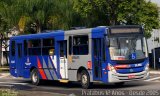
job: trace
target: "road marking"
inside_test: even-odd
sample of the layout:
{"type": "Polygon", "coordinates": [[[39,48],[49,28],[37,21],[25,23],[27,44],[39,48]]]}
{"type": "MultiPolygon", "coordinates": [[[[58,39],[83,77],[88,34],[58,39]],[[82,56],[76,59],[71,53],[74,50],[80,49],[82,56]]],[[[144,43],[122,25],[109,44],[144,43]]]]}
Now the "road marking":
{"type": "Polygon", "coordinates": [[[152,81],[160,79],[160,77],[156,77],[154,78],[152,78],[144,81],[152,81]]]}
{"type": "MultiPolygon", "coordinates": [[[[57,96],[69,96],[66,94],[60,93],[52,92],[54,93],[48,92],[43,92],[43,93],[56,95],[57,96]]],[[[38,92],[38,91],[37,90],[37,92],[38,92]]]]}
{"type": "Polygon", "coordinates": [[[16,83],[12,82],[14,83],[10,82],[0,82],[0,84],[10,84],[23,85],[27,85],[29,83],[16,83]]]}

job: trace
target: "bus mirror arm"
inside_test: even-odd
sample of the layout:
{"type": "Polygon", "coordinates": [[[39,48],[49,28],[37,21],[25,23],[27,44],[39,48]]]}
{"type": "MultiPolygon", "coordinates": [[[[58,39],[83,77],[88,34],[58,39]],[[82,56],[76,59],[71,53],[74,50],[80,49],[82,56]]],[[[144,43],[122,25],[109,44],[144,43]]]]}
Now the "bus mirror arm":
{"type": "Polygon", "coordinates": [[[110,43],[109,39],[106,43],[106,46],[109,47],[110,47],[110,43]]]}
{"type": "Polygon", "coordinates": [[[108,47],[110,47],[110,41],[108,37],[107,37],[103,40],[105,41],[105,45],[108,47]]]}

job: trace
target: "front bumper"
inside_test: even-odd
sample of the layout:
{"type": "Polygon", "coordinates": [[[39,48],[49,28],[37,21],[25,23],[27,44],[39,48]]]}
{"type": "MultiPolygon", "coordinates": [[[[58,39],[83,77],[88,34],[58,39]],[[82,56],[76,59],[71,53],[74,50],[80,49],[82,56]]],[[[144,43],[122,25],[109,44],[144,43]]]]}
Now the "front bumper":
{"type": "Polygon", "coordinates": [[[108,72],[108,79],[109,83],[123,82],[130,81],[141,80],[145,80],[149,78],[149,71],[145,71],[147,70],[137,73],[133,73],[125,74],[115,73],[111,71],[108,72]],[[129,75],[134,75],[134,78],[128,78],[129,75]]]}

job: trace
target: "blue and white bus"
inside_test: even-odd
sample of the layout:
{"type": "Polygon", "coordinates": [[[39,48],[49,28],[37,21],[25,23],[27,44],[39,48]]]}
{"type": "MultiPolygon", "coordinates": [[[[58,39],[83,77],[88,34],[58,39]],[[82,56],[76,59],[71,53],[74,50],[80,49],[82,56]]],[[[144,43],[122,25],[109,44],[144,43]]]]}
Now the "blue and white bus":
{"type": "Polygon", "coordinates": [[[18,77],[31,78],[32,84],[38,85],[41,80],[57,80],[61,82],[77,81],[81,83],[82,88],[89,88],[94,82],[113,83],[120,85],[124,84],[124,82],[147,79],[149,75],[149,62],[147,48],[146,39],[145,39],[143,27],[137,25],[133,26],[132,24],[127,26],[102,26],[94,28],[90,28],[74,30],[62,31],[64,30],[53,31],[46,33],[33,34],[27,35],[15,36],[10,38],[10,49],[9,53],[10,57],[9,59],[10,63],[10,72],[13,76],[18,77]]]}

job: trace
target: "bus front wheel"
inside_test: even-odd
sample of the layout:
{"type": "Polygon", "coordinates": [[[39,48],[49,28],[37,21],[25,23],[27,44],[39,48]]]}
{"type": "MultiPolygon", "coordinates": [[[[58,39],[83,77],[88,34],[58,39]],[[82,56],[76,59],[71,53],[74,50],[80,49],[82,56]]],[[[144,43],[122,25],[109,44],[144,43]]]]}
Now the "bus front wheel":
{"type": "Polygon", "coordinates": [[[90,79],[89,75],[87,71],[83,70],[81,73],[81,84],[82,88],[86,89],[91,88],[92,84],[90,81],[90,79]]]}
{"type": "Polygon", "coordinates": [[[38,74],[38,70],[37,69],[33,69],[31,72],[31,78],[32,84],[37,85],[39,85],[40,81],[39,75],[38,74]]]}

